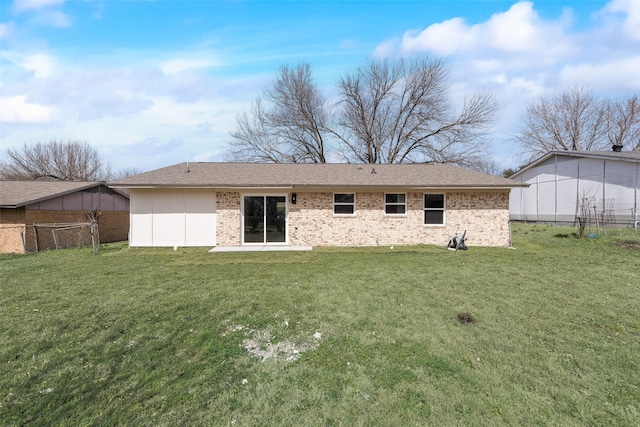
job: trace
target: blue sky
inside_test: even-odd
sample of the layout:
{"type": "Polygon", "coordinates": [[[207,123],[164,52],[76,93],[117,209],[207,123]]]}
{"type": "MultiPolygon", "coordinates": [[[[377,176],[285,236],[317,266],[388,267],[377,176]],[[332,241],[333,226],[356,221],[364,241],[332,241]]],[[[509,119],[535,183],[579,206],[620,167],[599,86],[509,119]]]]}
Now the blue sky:
{"type": "Polygon", "coordinates": [[[335,93],[335,80],[372,58],[407,58],[424,55],[444,58],[450,66],[451,99],[458,103],[475,91],[492,91],[502,103],[501,119],[493,133],[493,160],[505,168],[519,165],[519,148],[509,140],[523,119],[527,102],[576,86],[587,86],[600,95],[616,97],[640,92],[640,0],[517,1],[242,1],[189,0],[185,1],[0,0],[0,160],[7,149],[35,142],[81,140],[93,145],[114,170],[129,168],[147,170],[183,161],[222,161],[238,114],[249,110],[252,101],[267,87],[281,64],[311,63],[316,80],[330,99],[335,93]]]}

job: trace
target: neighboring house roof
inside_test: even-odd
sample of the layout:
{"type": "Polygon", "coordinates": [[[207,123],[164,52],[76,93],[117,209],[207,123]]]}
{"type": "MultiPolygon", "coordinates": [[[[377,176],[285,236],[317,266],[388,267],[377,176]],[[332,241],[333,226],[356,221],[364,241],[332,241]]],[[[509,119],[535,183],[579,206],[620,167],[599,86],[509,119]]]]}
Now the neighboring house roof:
{"type": "Polygon", "coordinates": [[[49,181],[0,181],[0,208],[17,208],[42,201],[105,184],[101,182],[71,182],[49,181]]]}
{"type": "Polygon", "coordinates": [[[192,162],[178,164],[140,174],[117,181],[108,184],[114,187],[136,188],[153,187],[199,187],[222,188],[325,188],[329,187],[358,188],[413,188],[417,189],[440,188],[499,188],[504,189],[527,185],[503,178],[445,164],[318,164],[215,163],[192,162]]]}
{"type": "Polygon", "coordinates": [[[526,171],[535,167],[543,163],[554,156],[560,156],[582,158],[588,158],[610,160],[616,160],[632,162],[640,162],[640,151],[622,151],[618,152],[610,151],[551,151],[518,171],[509,177],[513,178],[517,177],[526,171]]]}

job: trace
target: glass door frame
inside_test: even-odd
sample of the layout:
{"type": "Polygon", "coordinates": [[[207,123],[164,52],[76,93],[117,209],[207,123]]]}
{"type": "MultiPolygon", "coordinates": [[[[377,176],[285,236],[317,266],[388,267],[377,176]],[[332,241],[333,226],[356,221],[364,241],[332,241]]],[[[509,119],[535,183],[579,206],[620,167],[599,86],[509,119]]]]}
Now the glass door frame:
{"type": "Polygon", "coordinates": [[[255,246],[274,245],[289,245],[288,220],[288,211],[289,207],[288,194],[284,193],[245,193],[241,195],[241,204],[240,208],[241,212],[240,224],[241,232],[241,245],[255,246]],[[245,242],[245,197],[256,197],[263,198],[263,240],[260,242],[245,242]],[[284,224],[284,241],[274,242],[267,242],[267,226],[266,222],[267,212],[267,197],[279,197],[284,198],[285,206],[283,226],[284,224]]]}

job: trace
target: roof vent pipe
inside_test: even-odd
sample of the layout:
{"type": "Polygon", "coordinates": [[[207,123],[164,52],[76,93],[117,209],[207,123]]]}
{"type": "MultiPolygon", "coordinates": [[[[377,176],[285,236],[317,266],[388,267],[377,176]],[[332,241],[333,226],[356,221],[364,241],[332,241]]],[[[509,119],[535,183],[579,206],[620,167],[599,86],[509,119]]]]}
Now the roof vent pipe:
{"type": "Polygon", "coordinates": [[[612,150],[615,152],[621,152],[623,147],[623,145],[619,145],[615,144],[617,145],[612,145],[612,150]]]}
{"type": "Polygon", "coordinates": [[[190,173],[189,163],[188,161],[186,165],[186,169],[185,173],[190,173]]]}

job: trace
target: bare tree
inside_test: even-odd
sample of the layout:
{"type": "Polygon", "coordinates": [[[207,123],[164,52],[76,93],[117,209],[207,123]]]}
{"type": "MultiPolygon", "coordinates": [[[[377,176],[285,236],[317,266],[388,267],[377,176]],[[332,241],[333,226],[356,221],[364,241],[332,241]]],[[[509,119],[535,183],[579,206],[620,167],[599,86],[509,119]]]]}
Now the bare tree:
{"type": "Polygon", "coordinates": [[[585,88],[573,88],[552,98],[543,98],[528,105],[525,125],[518,138],[525,151],[532,159],[556,150],[565,151],[592,150],[603,149],[605,145],[604,136],[606,117],[606,106],[589,90],[585,88]]]}
{"type": "Polygon", "coordinates": [[[536,102],[529,104],[522,130],[516,137],[530,161],[551,151],[579,151],[610,150],[612,145],[625,146],[633,150],[640,150],[640,101],[638,95],[633,95],[626,99],[616,101],[597,96],[588,88],[572,88],[552,98],[542,98],[536,102]]]}
{"type": "Polygon", "coordinates": [[[341,93],[340,110],[337,114],[336,127],[333,132],[342,145],[341,153],[345,160],[369,163],[396,163],[433,161],[469,166],[481,162],[486,153],[486,141],[483,137],[495,120],[499,106],[493,96],[488,94],[475,94],[465,100],[461,112],[455,112],[449,97],[447,80],[448,70],[443,61],[439,59],[423,58],[408,62],[402,60],[392,63],[385,61],[370,61],[353,74],[343,77],[338,84],[341,93]]]}
{"type": "Polygon", "coordinates": [[[609,144],[625,147],[629,150],[640,151],[640,97],[637,93],[625,99],[616,101],[609,101],[607,107],[607,117],[606,134],[609,144]]]}
{"type": "Polygon", "coordinates": [[[311,67],[306,63],[293,68],[285,66],[281,68],[273,85],[253,104],[250,113],[239,114],[228,158],[261,162],[326,162],[329,142],[338,148],[338,154],[346,161],[371,163],[436,162],[452,163],[470,167],[481,167],[486,151],[485,133],[494,122],[499,107],[492,95],[475,94],[465,100],[460,112],[456,112],[449,98],[447,80],[448,71],[442,60],[423,59],[407,62],[371,61],[354,73],[339,80],[340,100],[335,109],[330,110],[323,96],[311,80],[311,67]]]}
{"type": "Polygon", "coordinates": [[[238,116],[236,130],[231,133],[233,139],[228,157],[232,160],[285,163],[326,163],[326,125],[328,114],[325,99],[312,80],[312,71],[309,64],[300,64],[294,68],[282,66],[272,87],[264,91],[263,100],[259,97],[252,106],[250,114],[244,113],[238,116]]]}
{"type": "MultiPolygon", "coordinates": [[[[108,179],[111,181],[114,181],[123,179],[139,174],[143,172],[140,168],[131,167],[133,168],[125,168],[121,169],[114,173],[111,173],[108,179]]],[[[128,196],[130,195],[130,188],[118,188],[117,191],[128,196]]]]}
{"type": "Polygon", "coordinates": [[[141,169],[134,167],[130,167],[132,168],[124,168],[110,174],[109,179],[110,180],[119,180],[139,174],[143,172],[141,169]]]}
{"type": "Polygon", "coordinates": [[[0,178],[4,180],[32,180],[55,181],[100,181],[108,179],[110,175],[110,169],[100,159],[96,150],[86,142],[72,141],[66,143],[54,141],[46,143],[38,143],[34,145],[25,145],[20,149],[7,149],[6,160],[0,164],[0,178]]]}
{"type": "Polygon", "coordinates": [[[481,160],[469,165],[468,168],[481,172],[492,175],[497,176],[503,176],[504,169],[494,160],[486,158],[488,159],[481,160]]]}

